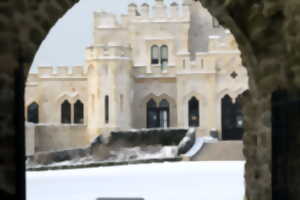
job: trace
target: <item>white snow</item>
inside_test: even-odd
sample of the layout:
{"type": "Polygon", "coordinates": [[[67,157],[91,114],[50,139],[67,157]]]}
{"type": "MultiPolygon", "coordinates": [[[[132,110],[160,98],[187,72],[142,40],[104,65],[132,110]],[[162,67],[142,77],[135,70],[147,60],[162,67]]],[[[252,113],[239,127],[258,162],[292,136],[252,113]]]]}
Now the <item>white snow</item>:
{"type": "Polygon", "coordinates": [[[106,167],[83,169],[63,170],[55,171],[27,172],[27,200],[94,200],[98,197],[142,197],[146,200],[242,200],[244,195],[244,180],[243,176],[244,170],[244,161],[239,162],[182,162],[157,164],[144,164],[124,166],[106,167]]]}
{"type": "Polygon", "coordinates": [[[202,148],[204,143],[204,139],[201,137],[197,137],[195,140],[195,142],[191,149],[186,153],[183,155],[190,157],[192,157],[199,152],[202,148]]]}

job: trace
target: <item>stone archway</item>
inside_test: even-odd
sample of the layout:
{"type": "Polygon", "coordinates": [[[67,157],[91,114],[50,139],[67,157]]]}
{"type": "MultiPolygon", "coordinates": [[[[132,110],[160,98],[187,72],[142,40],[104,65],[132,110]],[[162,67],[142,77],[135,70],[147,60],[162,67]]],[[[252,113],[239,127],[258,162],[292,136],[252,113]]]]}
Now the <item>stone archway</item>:
{"type": "MultiPolygon", "coordinates": [[[[271,174],[271,144],[270,140],[271,132],[271,110],[270,105],[271,93],[278,88],[293,90],[298,90],[300,85],[300,70],[298,49],[300,44],[298,34],[299,26],[300,4],[296,1],[289,0],[283,1],[277,1],[263,0],[259,1],[245,0],[232,0],[228,1],[220,0],[199,0],[219,22],[230,29],[237,41],[242,54],[243,65],[247,67],[249,76],[250,93],[243,105],[245,120],[246,133],[244,137],[244,153],[247,161],[246,166],[246,195],[248,199],[263,200],[268,200],[272,199],[271,174]],[[251,123],[254,118],[257,123],[251,123]]],[[[1,16],[0,53],[1,68],[0,81],[0,99],[2,107],[0,111],[1,137],[2,142],[0,152],[2,160],[0,172],[1,178],[0,193],[9,199],[24,199],[25,191],[24,128],[24,83],[31,63],[35,53],[50,29],[61,16],[77,2],[77,0],[58,0],[54,1],[44,0],[32,1],[5,1],[0,3],[4,12],[1,16]]]]}

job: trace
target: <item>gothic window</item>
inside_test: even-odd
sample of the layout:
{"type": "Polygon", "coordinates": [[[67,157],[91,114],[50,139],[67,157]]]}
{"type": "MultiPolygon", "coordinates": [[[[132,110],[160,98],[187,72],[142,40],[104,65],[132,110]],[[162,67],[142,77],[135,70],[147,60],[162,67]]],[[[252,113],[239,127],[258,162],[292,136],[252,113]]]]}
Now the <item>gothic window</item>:
{"type": "Polygon", "coordinates": [[[77,124],[83,124],[84,122],[84,104],[79,100],[78,99],[74,105],[74,123],[77,124]]]}
{"type": "Polygon", "coordinates": [[[199,125],[199,102],[196,97],[192,97],[189,101],[188,103],[188,107],[189,115],[188,114],[189,122],[189,126],[192,127],[198,127],[199,125]]]}
{"type": "Polygon", "coordinates": [[[221,108],[222,128],[222,139],[225,140],[241,140],[243,136],[243,116],[241,110],[240,99],[238,98],[237,97],[236,102],[232,102],[232,100],[230,96],[226,95],[222,98],[221,103],[221,108]]]}
{"type": "Polygon", "coordinates": [[[157,106],[156,102],[152,99],[150,99],[147,103],[147,128],[153,128],[158,127],[158,117],[157,106]]]}
{"type": "Polygon", "coordinates": [[[169,127],[169,102],[166,100],[164,99],[160,102],[159,107],[159,116],[160,126],[158,127],[165,128],[169,127]]]}
{"type": "Polygon", "coordinates": [[[151,64],[159,64],[159,47],[157,45],[153,45],[151,48],[151,64]]]}
{"type": "Polygon", "coordinates": [[[31,103],[28,107],[27,112],[27,116],[28,122],[35,123],[39,123],[39,106],[38,104],[34,102],[35,103],[31,103]]]}
{"type": "Polygon", "coordinates": [[[108,124],[109,122],[109,97],[107,94],[105,97],[105,123],[108,124]]]}
{"type": "Polygon", "coordinates": [[[161,56],[161,66],[162,70],[165,70],[167,66],[168,62],[168,47],[166,45],[162,45],[164,46],[161,46],[160,50],[161,56]]]}
{"type": "Polygon", "coordinates": [[[71,122],[71,105],[66,99],[61,105],[61,123],[66,124],[70,124],[71,122]]]}

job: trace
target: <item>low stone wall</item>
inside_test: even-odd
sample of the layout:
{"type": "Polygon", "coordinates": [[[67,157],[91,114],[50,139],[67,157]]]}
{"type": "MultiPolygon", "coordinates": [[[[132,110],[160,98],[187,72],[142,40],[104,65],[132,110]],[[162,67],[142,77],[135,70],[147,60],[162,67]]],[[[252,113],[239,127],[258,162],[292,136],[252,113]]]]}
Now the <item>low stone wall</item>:
{"type": "Polygon", "coordinates": [[[26,123],[26,129],[25,140],[26,156],[30,156],[34,154],[35,152],[35,125],[31,123],[26,123]]]}
{"type": "Polygon", "coordinates": [[[87,131],[87,127],[83,125],[36,125],[35,128],[35,152],[40,152],[57,151],[67,149],[71,149],[84,147],[89,145],[89,143],[87,131]]]}
{"type": "Polygon", "coordinates": [[[125,131],[113,132],[108,136],[98,136],[91,145],[85,148],[76,148],[68,150],[49,152],[43,152],[37,153],[33,156],[29,157],[28,163],[28,167],[33,167],[38,164],[40,167],[44,165],[49,165],[60,162],[69,161],[69,165],[83,165],[86,163],[94,163],[108,161],[125,162],[130,162],[136,160],[144,159],[140,157],[130,159],[115,159],[115,152],[120,153],[128,150],[128,148],[135,151],[137,147],[140,151],[136,154],[143,153],[148,155],[148,160],[155,159],[149,155],[158,153],[166,148],[173,151],[172,156],[167,155],[157,159],[174,158],[187,151],[192,147],[195,141],[195,129],[147,129],[149,130],[143,129],[138,131],[125,131]]]}

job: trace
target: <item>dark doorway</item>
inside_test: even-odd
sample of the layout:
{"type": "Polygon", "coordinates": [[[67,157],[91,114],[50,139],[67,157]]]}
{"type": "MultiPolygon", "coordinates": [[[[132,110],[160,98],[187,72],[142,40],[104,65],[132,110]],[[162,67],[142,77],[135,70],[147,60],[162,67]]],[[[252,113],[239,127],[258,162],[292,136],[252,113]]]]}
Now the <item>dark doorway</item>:
{"type": "Polygon", "coordinates": [[[39,123],[39,106],[38,104],[34,102],[35,103],[32,103],[28,106],[27,115],[28,122],[35,123],[39,123]]]}
{"type": "Polygon", "coordinates": [[[61,105],[61,123],[66,124],[70,124],[71,122],[71,105],[66,99],[61,105]]]}
{"type": "Polygon", "coordinates": [[[300,127],[300,95],[289,94],[285,91],[277,91],[272,94],[272,192],[272,196],[273,200],[279,200],[283,199],[290,200],[294,200],[299,199],[300,192],[299,187],[299,180],[300,174],[299,170],[300,166],[299,159],[299,145],[300,137],[299,133],[300,127]]]}
{"type": "Polygon", "coordinates": [[[74,105],[74,123],[77,124],[83,124],[84,122],[84,107],[83,103],[79,100],[78,99],[74,105]]]}
{"type": "Polygon", "coordinates": [[[166,100],[164,99],[160,102],[159,107],[159,118],[160,124],[159,122],[159,127],[164,128],[165,128],[169,127],[170,122],[169,117],[170,116],[169,111],[169,102],[166,100]]]}
{"type": "Polygon", "coordinates": [[[158,118],[157,106],[156,102],[152,99],[148,101],[147,106],[147,128],[155,128],[159,126],[158,120],[159,116],[158,118]]]}
{"type": "Polygon", "coordinates": [[[192,97],[189,101],[188,104],[189,118],[188,116],[189,123],[189,127],[199,127],[199,102],[196,97],[192,97]]]}
{"type": "Polygon", "coordinates": [[[221,103],[222,109],[222,139],[225,140],[241,140],[243,136],[244,129],[243,128],[243,115],[241,111],[240,99],[238,97],[235,103],[233,103],[231,98],[227,95],[222,98],[222,105],[221,103]]]}

